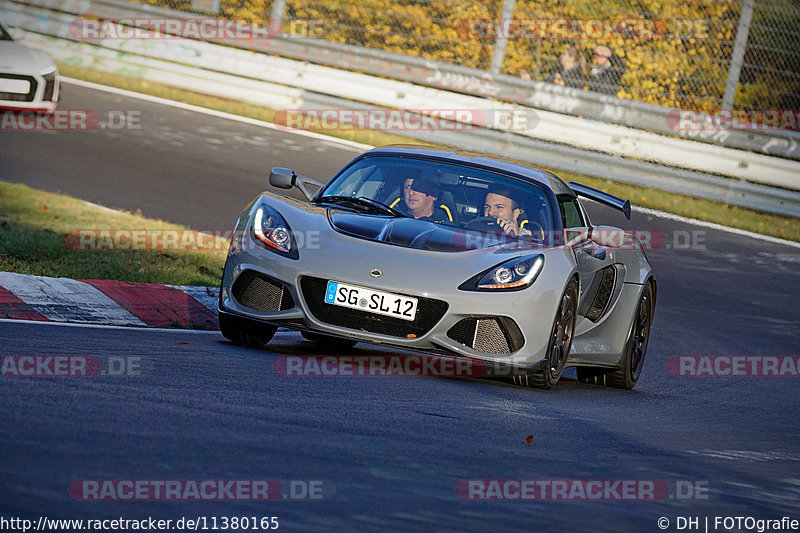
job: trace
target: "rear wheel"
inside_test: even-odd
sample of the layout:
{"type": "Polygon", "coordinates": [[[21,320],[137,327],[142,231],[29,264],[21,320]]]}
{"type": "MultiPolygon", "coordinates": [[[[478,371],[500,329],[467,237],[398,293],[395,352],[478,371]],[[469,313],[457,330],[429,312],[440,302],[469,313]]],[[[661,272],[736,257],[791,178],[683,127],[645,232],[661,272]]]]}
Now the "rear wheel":
{"type": "Polygon", "coordinates": [[[257,323],[253,321],[221,313],[218,316],[220,331],[222,335],[236,344],[253,347],[262,347],[268,343],[272,338],[277,330],[277,326],[257,323]]]}
{"type": "Polygon", "coordinates": [[[652,284],[648,282],[643,291],[637,309],[635,319],[628,338],[623,355],[617,368],[609,370],[581,367],[577,367],[577,376],[579,381],[587,383],[626,389],[632,389],[637,383],[641,373],[646,353],[654,311],[654,301],[652,284]]]}
{"type": "Polygon", "coordinates": [[[533,374],[512,377],[513,381],[517,385],[546,389],[552,389],[561,377],[565,368],[572,342],[577,312],[578,294],[577,280],[571,279],[561,299],[551,332],[548,348],[547,361],[545,367],[533,374]]]}
{"type": "Polygon", "coordinates": [[[314,343],[321,344],[333,349],[349,349],[355,346],[357,342],[352,340],[342,338],[323,334],[301,331],[301,335],[306,339],[314,343]]]}

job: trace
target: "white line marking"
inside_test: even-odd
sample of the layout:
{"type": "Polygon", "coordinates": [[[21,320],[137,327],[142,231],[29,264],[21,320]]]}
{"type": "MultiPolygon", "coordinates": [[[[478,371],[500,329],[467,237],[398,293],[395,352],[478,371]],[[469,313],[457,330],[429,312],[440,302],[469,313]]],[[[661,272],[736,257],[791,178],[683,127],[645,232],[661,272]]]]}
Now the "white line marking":
{"type": "MultiPolygon", "coordinates": [[[[298,130],[284,130],[271,123],[214,110],[135,92],[67,77],[61,77],[61,81],[88,88],[111,93],[169,106],[180,109],[186,110],[275,130],[285,131],[318,140],[334,143],[346,147],[365,151],[374,148],[373,146],[337,138],[317,133],[298,130]]],[[[675,221],[692,224],[764,241],[793,247],[800,248],[800,243],[716,224],[644,207],[632,207],[635,211],[675,221]]]]}
{"type": "Polygon", "coordinates": [[[218,309],[219,289],[215,287],[195,286],[189,286],[165,285],[167,286],[183,292],[194,299],[213,313],[216,314],[218,309]]]}
{"type": "Polygon", "coordinates": [[[800,455],[791,453],[768,451],[734,450],[701,450],[695,451],[691,450],[687,453],[721,459],[736,460],[762,461],[800,461],[800,455]]]}
{"type": "Polygon", "coordinates": [[[111,93],[185,110],[195,112],[265,128],[311,138],[317,140],[335,143],[347,148],[362,151],[374,148],[373,146],[313,132],[278,127],[272,123],[193,105],[144,94],[67,77],[60,77],[61,81],[87,88],[111,93]]]}
{"type": "Polygon", "coordinates": [[[145,332],[169,332],[199,334],[212,334],[221,335],[219,331],[215,330],[203,330],[170,328],[164,328],[141,326],[124,326],[101,324],[66,322],[54,322],[32,321],[21,319],[14,319],[0,318],[0,323],[22,324],[35,325],[74,327],[102,329],[115,329],[145,332]]]}
{"type": "Polygon", "coordinates": [[[123,211],[124,210],[110,208],[102,205],[90,202],[83,200],[82,201],[87,205],[115,215],[123,215],[131,217],[135,217],[131,213],[123,211]]]}
{"type": "MultiPolygon", "coordinates": [[[[142,326],[124,326],[100,324],[83,323],[65,322],[55,322],[31,321],[23,319],[16,319],[0,318],[0,323],[53,326],[57,326],[100,329],[107,329],[122,330],[144,332],[166,332],[186,334],[194,334],[217,335],[222,336],[218,330],[206,330],[152,327],[142,326]]],[[[300,336],[298,331],[283,328],[279,328],[274,337],[274,338],[290,336],[300,336]]]]}
{"type": "Polygon", "coordinates": [[[764,235],[740,229],[729,227],[714,223],[686,217],[679,215],[648,208],[643,207],[633,206],[633,211],[666,219],[695,225],[751,238],[757,239],[768,242],[792,247],[800,249],[800,242],[791,241],[772,236],[764,235]]]}
{"type": "Polygon", "coordinates": [[[92,285],[67,278],[56,278],[27,275],[0,271],[0,285],[29,305],[37,312],[53,321],[75,321],[99,324],[132,325],[145,326],[143,322],[92,285]]]}

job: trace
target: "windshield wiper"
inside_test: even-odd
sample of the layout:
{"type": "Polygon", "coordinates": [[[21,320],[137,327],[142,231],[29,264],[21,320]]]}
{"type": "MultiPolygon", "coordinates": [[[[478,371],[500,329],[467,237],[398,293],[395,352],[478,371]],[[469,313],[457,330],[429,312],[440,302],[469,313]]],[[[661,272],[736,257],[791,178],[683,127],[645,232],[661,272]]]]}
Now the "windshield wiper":
{"type": "Polygon", "coordinates": [[[359,197],[339,196],[324,196],[319,199],[319,204],[324,202],[342,205],[342,204],[354,207],[367,208],[372,211],[391,215],[395,217],[404,217],[405,215],[399,211],[381,202],[363,196],[359,197]]]}

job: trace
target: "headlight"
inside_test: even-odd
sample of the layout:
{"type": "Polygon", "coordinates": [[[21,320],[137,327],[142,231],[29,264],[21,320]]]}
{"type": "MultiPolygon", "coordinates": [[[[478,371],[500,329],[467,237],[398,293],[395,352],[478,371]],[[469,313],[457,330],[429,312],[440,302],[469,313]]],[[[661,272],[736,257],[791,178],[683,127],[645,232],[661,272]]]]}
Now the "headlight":
{"type": "Polygon", "coordinates": [[[291,232],[287,224],[278,212],[266,205],[262,205],[257,208],[253,218],[253,234],[256,239],[268,248],[281,253],[290,254],[293,249],[291,232]]]}
{"type": "Polygon", "coordinates": [[[544,261],[543,255],[538,254],[522,257],[518,257],[503,263],[491,269],[481,277],[477,284],[477,289],[482,290],[505,290],[520,289],[532,284],[542,269],[544,261]]]}

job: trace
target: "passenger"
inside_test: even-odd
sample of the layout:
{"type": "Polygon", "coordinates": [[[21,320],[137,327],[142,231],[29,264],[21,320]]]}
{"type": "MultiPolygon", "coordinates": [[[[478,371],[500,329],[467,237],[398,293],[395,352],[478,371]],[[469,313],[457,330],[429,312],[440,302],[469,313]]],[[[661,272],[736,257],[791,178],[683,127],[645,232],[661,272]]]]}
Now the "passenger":
{"type": "Polygon", "coordinates": [[[610,48],[606,46],[599,45],[594,48],[594,65],[591,70],[588,85],[588,90],[615,96],[620,89],[621,79],[626,70],[626,66],[623,60],[610,48]]]}
{"type": "Polygon", "coordinates": [[[398,206],[398,210],[406,216],[417,219],[440,223],[449,223],[450,221],[446,211],[443,208],[435,206],[435,202],[439,199],[440,193],[439,186],[435,181],[424,178],[407,178],[404,183],[404,205],[398,206]]]}
{"type": "Polygon", "coordinates": [[[557,85],[580,89],[584,89],[587,83],[587,78],[588,72],[584,55],[576,46],[570,46],[559,56],[560,66],[552,75],[549,81],[557,85]]]}
{"type": "Polygon", "coordinates": [[[486,196],[484,206],[484,217],[495,218],[497,223],[504,232],[509,235],[520,236],[531,236],[531,231],[519,227],[519,218],[521,211],[519,204],[512,197],[512,193],[506,189],[490,189],[486,196]]]}

